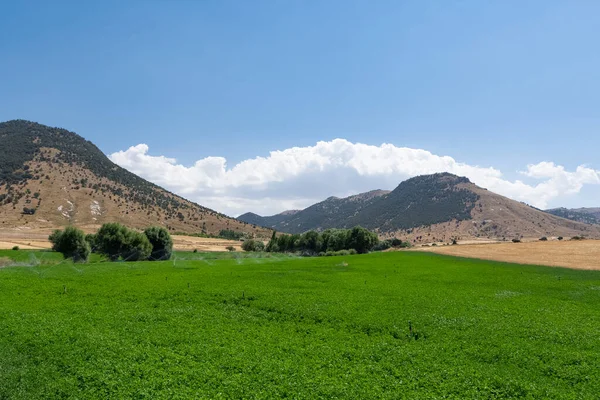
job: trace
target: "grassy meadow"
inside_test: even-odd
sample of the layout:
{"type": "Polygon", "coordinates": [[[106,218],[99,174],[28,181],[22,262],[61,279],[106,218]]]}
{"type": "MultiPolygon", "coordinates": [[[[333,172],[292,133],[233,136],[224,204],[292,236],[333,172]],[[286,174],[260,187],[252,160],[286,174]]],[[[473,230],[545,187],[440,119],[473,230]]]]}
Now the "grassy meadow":
{"type": "Polygon", "coordinates": [[[173,260],[161,262],[106,263],[95,257],[89,264],[71,264],[53,252],[0,251],[5,266],[0,269],[0,399],[71,398],[183,399],[188,398],[341,398],[473,399],[536,398],[595,399],[600,391],[600,272],[516,265],[414,252],[397,252],[339,257],[301,258],[231,253],[176,253],[173,260]]]}

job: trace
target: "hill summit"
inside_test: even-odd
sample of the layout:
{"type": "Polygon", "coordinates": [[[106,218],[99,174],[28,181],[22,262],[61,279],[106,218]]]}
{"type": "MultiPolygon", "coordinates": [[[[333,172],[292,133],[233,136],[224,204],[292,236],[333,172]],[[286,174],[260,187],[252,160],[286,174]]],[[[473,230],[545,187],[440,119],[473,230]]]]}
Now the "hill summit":
{"type": "Polygon", "coordinates": [[[162,225],[175,232],[218,234],[223,228],[261,236],[269,236],[270,230],[256,227],[229,217],[187,200],[143,179],[113,163],[93,144],[75,133],[59,128],[54,128],[24,120],[14,120],[0,123],[0,213],[1,227],[53,228],[71,224],[83,227],[95,227],[105,222],[120,222],[130,227],[141,228],[151,225],[162,225]]]}
{"type": "Polygon", "coordinates": [[[416,243],[447,242],[454,238],[506,240],[517,238],[535,238],[557,236],[568,237],[578,235],[598,237],[600,233],[598,227],[561,218],[491,192],[472,183],[468,178],[446,173],[438,173],[414,177],[402,182],[393,191],[377,190],[343,198],[331,197],[300,211],[290,214],[284,213],[268,217],[261,217],[255,214],[243,214],[239,219],[287,233],[299,233],[309,230],[322,230],[330,228],[347,228],[359,225],[377,231],[382,237],[393,236],[416,243]]]}

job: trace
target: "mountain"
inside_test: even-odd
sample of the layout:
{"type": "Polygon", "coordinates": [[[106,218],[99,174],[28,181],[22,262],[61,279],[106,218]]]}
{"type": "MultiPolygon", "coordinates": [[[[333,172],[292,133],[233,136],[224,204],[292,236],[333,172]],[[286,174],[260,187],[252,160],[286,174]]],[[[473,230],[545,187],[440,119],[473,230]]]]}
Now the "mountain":
{"type": "Polygon", "coordinates": [[[600,208],[580,208],[576,209],[558,208],[546,210],[546,212],[563,218],[588,224],[600,224],[600,208]]]}
{"type": "MultiPolygon", "coordinates": [[[[448,241],[454,237],[463,239],[480,238],[506,240],[523,237],[538,238],[545,236],[569,236],[582,235],[593,237],[600,236],[600,228],[564,219],[496,194],[477,186],[464,177],[460,177],[447,173],[440,173],[411,178],[401,183],[391,192],[379,190],[343,198],[331,197],[321,202],[288,216],[280,214],[270,217],[262,217],[252,214],[251,223],[290,233],[299,233],[309,230],[322,230],[330,228],[348,228],[358,225],[375,230],[383,237],[394,236],[417,243],[422,242],[448,241]]],[[[238,219],[249,221],[244,214],[238,219]]]]}
{"type": "Polygon", "coordinates": [[[288,210],[278,214],[272,216],[264,217],[257,214],[250,212],[244,214],[236,218],[239,220],[250,224],[268,227],[269,226],[275,226],[279,223],[286,220],[291,216],[300,211],[301,210],[288,210]]]}
{"type": "Polygon", "coordinates": [[[271,231],[229,217],[189,201],[145,180],[113,163],[91,142],[72,132],[22,120],[13,120],[0,124],[0,227],[52,228],[73,224],[77,226],[93,228],[105,222],[120,222],[133,228],[142,228],[152,225],[162,225],[175,232],[218,234],[223,228],[268,237],[271,231]]]}

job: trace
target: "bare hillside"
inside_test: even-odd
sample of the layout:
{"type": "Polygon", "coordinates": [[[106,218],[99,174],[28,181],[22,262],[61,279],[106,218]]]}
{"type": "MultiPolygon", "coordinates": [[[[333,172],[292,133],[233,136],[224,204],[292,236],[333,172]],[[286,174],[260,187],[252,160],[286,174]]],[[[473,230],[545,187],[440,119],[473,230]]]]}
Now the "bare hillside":
{"type": "Polygon", "coordinates": [[[267,238],[271,231],[226,216],[177,196],[125,170],[113,163],[94,145],[72,132],[25,121],[11,121],[0,125],[0,139],[3,145],[0,151],[0,214],[1,228],[24,227],[35,229],[59,227],[71,224],[86,228],[96,227],[106,222],[120,222],[135,228],[143,228],[152,225],[162,225],[175,232],[218,234],[223,228],[267,238]]]}

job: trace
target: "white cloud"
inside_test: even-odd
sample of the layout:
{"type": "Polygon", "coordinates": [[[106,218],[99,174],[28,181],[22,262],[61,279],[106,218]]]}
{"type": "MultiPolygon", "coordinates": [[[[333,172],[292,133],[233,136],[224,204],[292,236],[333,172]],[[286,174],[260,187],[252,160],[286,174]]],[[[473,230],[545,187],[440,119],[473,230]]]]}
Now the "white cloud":
{"type": "Polygon", "coordinates": [[[425,150],[397,147],[391,144],[376,146],[350,142],[343,139],[336,139],[328,142],[319,142],[314,146],[293,148],[271,152],[268,157],[258,157],[245,160],[228,169],[226,158],[220,157],[207,157],[190,166],[179,165],[175,159],[162,156],[150,156],[148,145],[142,144],[114,153],[110,157],[115,163],[155,183],[198,203],[230,215],[238,215],[247,211],[268,215],[294,208],[302,208],[332,195],[344,196],[378,188],[392,189],[403,180],[413,176],[441,172],[448,172],[467,177],[476,184],[499,194],[543,208],[552,200],[563,196],[577,194],[585,184],[600,184],[600,172],[582,165],[572,172],[566,171],[564,167],[548,162],[530,165],[521,173],[524,177],[541,181],[533,185],[520,180],[512,181],[505,179],[500,171],[492,167],[480,167],[458,162],[451,157],[435,155],[425,150]]]}

